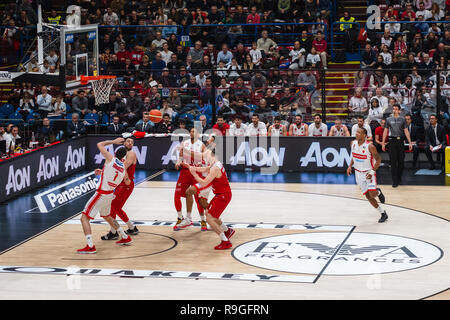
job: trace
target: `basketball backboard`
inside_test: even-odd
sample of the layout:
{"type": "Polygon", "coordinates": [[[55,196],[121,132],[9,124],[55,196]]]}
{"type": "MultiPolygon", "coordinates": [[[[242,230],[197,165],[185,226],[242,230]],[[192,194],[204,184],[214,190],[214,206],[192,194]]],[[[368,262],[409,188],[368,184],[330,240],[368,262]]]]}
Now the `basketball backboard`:
{"type": "Polygon", "coordinates": [[[97,76],[98,74],[99,59],[98,52],[98,25],[84,25],[76,28],[66,26],[62,27],[60,35],[61,39],[61,63],[64,64],[66,85],[67,88],[72,88],[80,85],[80,79],[81,75],[86,76],[97,76]]]}

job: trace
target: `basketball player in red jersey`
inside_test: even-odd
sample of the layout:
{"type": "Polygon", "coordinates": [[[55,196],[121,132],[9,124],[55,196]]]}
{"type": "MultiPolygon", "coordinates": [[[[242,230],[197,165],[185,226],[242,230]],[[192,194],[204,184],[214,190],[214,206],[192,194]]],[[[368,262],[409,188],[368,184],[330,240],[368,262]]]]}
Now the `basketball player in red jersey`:
{"type": "MultiPolygon", "coordinates": [[[[134,189],[134,174],[135,172],[137,159],[136,154],[132,149],[134,145],[134,140],[131,138],[127,138],[124,143],[124,147],[125,147],[127,151],[126,158],[124,163],[130,183],[126,184],[124,180],[117,187],[114,192],[115,197],[111,204],[111,216],[114,220],[118,215],[121,220],[127,224],[128,228],[125,232],[129,235],[137,235],[139,231],[132,221],[128,217],[123,208],[125,203],[132,193],[134,189]]],[[[116,240],[119,236],[117,232],[113,228],[105,235],[100,238],[103,240],[116,240]]]]}
{"type": "MultiPolygon", "coordinates": [[[[186,200],[187,206],[192,206],[193,198],[195,198],[198,206],[201,206],[206,211],[208,207],[208,200],[210,192],[212,188],[210,184],[209,186],[203,187],[198,183],[191,186],[186,190],[186,200]]],[[[205,155],[212,149],[216,146],[215,140],[215,136],[211,135],[209,139],[206,142],[206,148],[205,152],[199,154],[192,152],[191,156],[192,156],[196,159],[202,159],[201,167],[206,168],[202,175],[204,179],[207,175],[211,164],[207,162],[205,155]]],[[[207,231],[206,214],[201,214],[201,231],[207,231]]],[[[185,152],[189,152],[186,149],[185,152]]]]}
{"type": "MultiPolygon", "coordinates": [[[[179,147],[179,158],[175,168],[180,171],[180,173],[176,186],[174,198],[174,202],[178,217],[177,222],[173,229],[177,230],[188,227],[192,225],[192,220],[191,213],[193,204],[186,201],[186,210],[187,214],[185,218],[183,218],[181,197],[186,197],[186,190],[191,186],[195,184],[196,182],[189,170],[189,165],[195,165],[201,163],[202,159],[201,157],[196,157],[195,154],[202,154],[205,150],[205,146],[198,138],[198,132],[194,127],[190,131],[190,139],[183,141],[179,147]]],[[[202,222],[202,229],[206,229],[206,222],[204,216],[204,211],[201,205],[199,204],[197,195],[195,198],[201,218],[203,215],[202,222]]]]}
{"type": "Polygon", "coordinates": [[[127,150],[123,147],[119,148],[113,155],[106,150],[105,146],[112,144],[123,144],[124,138],[118,138],[113,141],[109,140],[97,143],[97,147],[106,160],[103,169],[100,184],[95,193],[86,204],[82,212],[81,221],[82,227],[88,244],[83,248],[76,251],[81,254],[96,254],[96,249],[93,243],[92,232],[90,225],[90,219],[94,219],[98,212],[109,223],[112,228],[121,235],[122,239],[116,242],[118,244],[129,245],[133,240],[123,230],[120,226],[110,215],[111,203],[114,197],[113,191],[124,179],[129,182],[123,159],[127,155],[127,150]]]}
{"type": "Polygon", "coordinates": [[[221,243],[214,248],[217,250],[224,250],[232,247],[232,244],[229,240],[235,232],[232,228],[227,227],[219,218],[228,205],[232,197],[232,193],[226,173],[222,163],[215,158],[215,149],[206,152],[206,161],[211,164],[210,168],[204,168],[189,166],[189,170],[197,182],[203,187],[205,187],[211,184],[213,191],[215,195],[209,204],[206,213],[206,218],[208,223],[214,231],[218,234],[221,239],[221,243]],[[201,177],[196,172],[204,172],[210,170],[205,179],[201,177]]]}

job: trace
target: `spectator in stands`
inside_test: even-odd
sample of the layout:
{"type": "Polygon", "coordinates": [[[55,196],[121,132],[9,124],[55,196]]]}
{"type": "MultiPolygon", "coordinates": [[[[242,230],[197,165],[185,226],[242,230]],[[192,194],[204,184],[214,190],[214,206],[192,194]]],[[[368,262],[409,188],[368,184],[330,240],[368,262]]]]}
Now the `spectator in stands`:
{"type": "Polygon", "coordinates": [[[120,123],[120,119],[118,116],[114,116],[113,118],[113,122],[108,126],[107,131],[108,134],[114,134],[118,135],[124,133],[125,131],[124,125],[120,123]]]}
{"type": "Polygon", "coordinates": [[[50,121],[47,117],[42,120],[42,124],[38,129],[36,137],[39,142],[43,145],[47,145],[46,144],[55,142],[57,137],[57,133],[56,131],[50,123],[50,121]]]}
{"type": "Polygon", "coordinates": [[[312,47],[315,48],[321,59],[323,68],[326,70],[327,68],[327,42],[326,42],[324,34],[322,32],[318,31],[316,35],[316,39],[312,41],[312,47]]]}
{"type": "Polygon", "coordinates": [[[250,93],[249,89],[245,86],[242,77],[238,77],[234,85],[231,89],[231,95],[237,98],[237,97],[241,97],[245,100],[249,99],[250,93]]]}
{"type": "Polygon", "coordinates": [[[116,53],[118,62],[125,65],[126,59],[130,59],[130,62],[132,57],[130,52],[126,49],[126,45],[125,42],[121,42],[119,45],[119,51],[116,53]]]}
{"type": "Polygon", "coordinates": [[[161,51],[163,48],[163,44],[168,42],[167,41],[167,40],[163,38],[162,37],[162,33],[159,31],[157,31],[155,35],[157,37],[152,41],[152,45],[155,45],[157,51],[161,51]]]}
{"type": "Polygon", "coordinates": [[[322,122],[322,118],[320,114],[315,114],[314,117],[314,122],[310,124],[308,128],[308,132],[309,136],[320,137],[326,137],[328,132],[328,128],[326,124],[322,122]]]}
{"type": "Polygon", "coordinates": [[[317,52],[315,47],[312,47],[310,54],[309,52],[306,59],[306,64],[308,67],[317,68],[320,66],[320,62],[321,60],[320,56],[317,52]]]}
{"type": "Polygon", "coordinates": [[[369,87],[370,77],[369,73],[366,71],[360,70],[356,72],[354,80],[354,86],[356,87],[360,87],[364,89],[366,89],[369,87]]]}
{"type": "Polygon", "coordinates": [[[261,39],[260,37],[257,41],[257,49],[261,50],[262,51],[266,54],[269,52],[269,48],[273,45],[276,49],[278,47],[276,42],[269,38],[268,36],[268,32],[267,30],[263,30],[261,34],[261,39]]]}
{"type": "Polygon", "coordinates": [[[26,118],[29,113],[35,110],[36,107],[34,101],[33,97],[27,92],[24,92],[23,96],[24,97],[20,99],[19,106],[19,110],[18,110],[22,115],[25,122],[26,120],[26,118]]]}
{"type": "Polygon", "coordinates": [[[152,61],[151,68],[154,77],[157,77],[161,75],[161,71],[165,68],[166,68],[166,64],[164,60],[162,60],[162,55],[159,51],[155,56],[155,60],[152,61]]]}
{"type": "Polygon", "coordinates": [[[317,81],[315,76],[311,71],[311,67],[308,67],[305,73],[300,73],[297,79],[297,86],[302,87],[306,90],[306,93],[308,97],[310,93],[314,91],[317,84],[317,81]]]}
{"type": "Polygon", "coordinates": [[[250,136],[266,136],[267,134],[267,128],[265,124],[263,122],[259,121],[259,115],[257,114],[253,114],[252,117],[251,122],[247,127],[247,135],[250,136]]]}
{"type": "Polygon", "coordinates": [[[52,101],[52,97],[49,93],[48,95],[48,90],[46,86],[41,87],[41,94],[37,96],[36,102],[37,106],[37,111],[41,116],[41,118],[47,117],[47,114],[52,111],[52,104],[51,106],[52,101]]]}
{"type": "Polygon", "coordinates": [[[82,119],[83,118],[85,114],[89,112],[89,108],[88,99],[85,95],[85,94],[84,90],[80,89],[76,95],[72,98],[71,105],[73,111],[78,113],[82,115],[82,119]]]}
{"type": "Polygon", "coordinates": [[[261,91],[265,88],[267,84],[267,80],[265,76],[263,75],[261,71],[257,70],[255,73],[255,74],[251,79],[251,86],[253,93],[257,93],[261,91]]]}
{"type": "Polygon", "coordinates": [[[447,145],[446,140],[446,132],[444,126],[438,123],[438,119],[436,115],[432,114],[429,118],[430,126],[426,130],[426,143],[425,152],[428,160],[430,164],[430,169],[433,170],[435,169],[435,165],[432,156],[433,153],[441,154],[440,155],[442,163],[442,166],[444,166],[445,159],[444,151],[447,145]]]}
{"type": "Polygon", "coordinates": [[[227,67],[231,64],[231,59],[232,61],[233,56],[232,52],[228,50],[228,46],[227,44],[223,44],[222,46],[222,50],[217,54],[217,62],[223,61],[227,67]]]}
{"type": "Polygon", "coordinates": [[[149,121],[149,113],[147,112],[143,112],[142,115],[142,121],[138,121],[140,122],[136,123],[135,130],[137,131],[149,133],[153,133],[154,131],[154,125],[153,123],[149,121]]]}
{"type": "Polygon", "coordinates": [[[351,53],[355,52],[356,48],[356,30],[352,23],[355,22],[355,18],[350,16],[350,12],[347,10],[344,11],[344,16],[340,18],[339,23],[340,21],[340,23],[339,27],[341,32],[345,32],[344,33],[343,41],[347,52],[351,52],[351,53]]]}
{"type": "Polygon", "coordinates": [[[66,105],[66,103],[64,102],[62,94],[58,94],[56,97],[56,99],[53,105],[53,112],[57,115],[65,115],[67,110],[66,105]]]}
{"type": "Polygon", "coordinates": [[[431,20],[436,21],[438,21],[444,18],[445,14],[443,10],[441,9],[436,1],[433,1],[430,13],[431,13],[431,20]]]}
{"type": "Polygon", "coordinates": [[[169,50],[167,41],[166,43],[163,43],[162,48],[162,50],[160,52],[162,59],[166,64],[166,65],[171,62],[171,57],[173,53],[173,52],[169,50]]]}
{"type": "Polygon", "coordinates": [[[374,68],[373,67],[376,62],[376,54],[375,52],[370,44],[366,44],[365,49],[365,50],[362,55],[361,66],[361,68],[366,69],[374,68]]]}
{"type": "Polygon", "coordinates": [[[175,128],[174,127],[172,123],[171,118],[169,115],[170,114],[163,114],[163,121],[160,122],[156,127],[156,133],[172,133],[175,128]]]}
{"type": "Polygon", "coordinates": [[[214,132],[216,135],[220,135],[224,136],[227,135],[227,131],[230,129],[230,125],[227,123],[225,121],[223,116],[219,115],[218,117],[217,115],[216,123],[213,127],[214,132]]]}
{"type": "Polygon", "coordinates": [[[200,123],[200,126],[196,129],[198,129],[200,134],[203,134],[209,130],[213,129],[212,128],[211,124],[208,124],[207,119],[205,115],[200,115],[199,119],[200,123]]]}
{"type": "Polygon", "coordinates": [[[201,62],[203,58],[204,52],[202,48],[202,44],[201,41],[196,41],[194,47],[190,49],[189,53],[188,54],[192,59],[192,63],[199,63],[201,62]]]}
{"type": "Polygon", "coordinates": [[[382,117],[383,119],[383,109],[380,105],[379,100],[375,98],[370,101],[370,108],[369,108],[367,120],[369,123],[374,120],[378,121],[380,124],[382,117]]]}
{"type": "Polygon", "coordinates": [[[424,80],[428,79],[431,75],[431,74],[435,67],[435,65],[431,59],[430,58],[429,54],[425,53],[423,55],[423,61],[420,65],[419,67],[420,71],[420,75],[422,76],[424,80]]]}
{"type": "Polygon", "coordinates": [[[14,125],[11,125],[11,128],[9,133],[4,134],[4,138],[6,141],[6,150],[8,153],[10,152],[14,153],[14,151],[16,147],[16,143],[18,139],[21,139],[21,137],[18,133],[19,131],[18,126],[14,125]]]}
{"type": "Polygon", "coordinates": [[[387,110],[389,102],[387,97],[383,95],[383,90],[381,87],[377,87],[376,89],[375,96],[374,95],[371,99],[371,104],[372,102],[372,100],[377,99],[378,101],[379,106],[383,112],[384,114],[385,110],[387,110]]]}
{"type": "Polygon", "coordinates": [[[367,113],[368,109],[367,101],[365,97],[362,94],[362,88],[359,87],[355,89],[355,95],[350,99],[349,104],[349,108],[348,108],[350,113],[367,113]]]}
{"type": "Polygon", "coordinates": [[[86,134],[86,129],[83,123],[79,121],[79,117],[78,113],[72,113],[72,121],[68,122],[67,127],[67,129],[66,133],[68,138],[75,138],[80,136],[86,134]]]}
{"type": "Polygon", "coordinates": [[[300,46],[300,41],[295,41],[294,46],[294,48],[289,52],[289,56],[291,60],[291,62],[289,66],[289,69],[296,70],[303,68],[304,68],[306,62],[305,57],[306,53],[305,55],[306,50],[300,46]]]}
{"type": "Polygon", "coordinates": [[[118,15],[114,12],[113,12],[112,8],[108,7],[106,12],[103,17],[103,22],[104,20],[105,25],[117,25],[119,24],[119,20],[118,15]]]}

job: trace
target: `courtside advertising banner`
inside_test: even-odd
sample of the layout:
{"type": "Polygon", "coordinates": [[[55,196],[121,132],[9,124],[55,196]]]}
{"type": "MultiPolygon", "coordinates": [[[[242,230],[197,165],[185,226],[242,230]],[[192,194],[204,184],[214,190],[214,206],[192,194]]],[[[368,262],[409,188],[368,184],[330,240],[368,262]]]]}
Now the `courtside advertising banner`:
{"type": "MultiPolygon", "coordinates": [[[[247,169],[260,170],[262,174],[275,174],[280,171],[309,172],[345,172],[351,160],[350,144],[354,137],[325,137],[321,138],[309,137],[217,137],[215,141],[216,145],[216,153],[222,163],[224,163],[227,170],[243,170],[247,169]]],[[[178,158],[177,153],[177,148],[184,139],[189,139],[189,135],[177,136],[149,137],[135,140],[134,147],[137,157],[137,169],[173,169],[178,158]]],[[[104,158],[95,145],[100,141],[114,138],[109,136],[89,136],[88,141],[89,159],[87,164],[90,169],[101,168],[104,162],[104,158]]],[[[121,146],[109,145],[106,150],[113,152],[121,146]]],[[[209,136],[203,136],[201,140],[206,141],[209,136]]]]}
{"type": "Polygon", "coordinates": [[[2,162],[0,164],[0,203],[6,200],[36,188],[56,181],[86,168],[86,138],[82,138],[65,142],[31,152],[2,162]]]}

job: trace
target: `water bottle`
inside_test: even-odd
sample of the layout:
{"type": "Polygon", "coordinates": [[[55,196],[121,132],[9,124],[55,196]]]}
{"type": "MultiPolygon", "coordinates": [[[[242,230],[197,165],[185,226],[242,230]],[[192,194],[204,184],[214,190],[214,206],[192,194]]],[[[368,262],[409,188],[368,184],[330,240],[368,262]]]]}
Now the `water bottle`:
{"type": "Polygon", "coordinates": [[[34,131],[33,130],[31,140],[29,144],[29,148],[32,149],[33,149],[34,145],[35,137],[34,131]]]}

